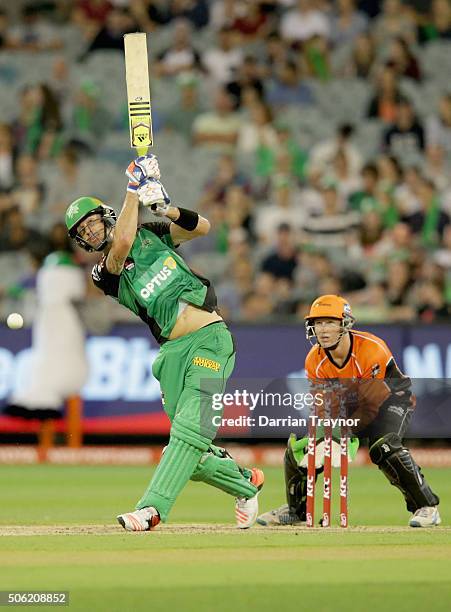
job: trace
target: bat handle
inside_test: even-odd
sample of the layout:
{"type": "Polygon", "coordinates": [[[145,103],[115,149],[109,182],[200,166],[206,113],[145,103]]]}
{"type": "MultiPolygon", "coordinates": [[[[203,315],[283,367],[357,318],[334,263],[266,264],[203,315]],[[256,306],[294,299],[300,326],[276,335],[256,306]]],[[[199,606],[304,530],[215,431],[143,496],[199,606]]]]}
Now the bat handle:
{"type": "Polygon", "coordinates": [[[142,156],[146,155],[148,151],[148,147],[137,147],[136,149],[138,156],[142,156]]]}

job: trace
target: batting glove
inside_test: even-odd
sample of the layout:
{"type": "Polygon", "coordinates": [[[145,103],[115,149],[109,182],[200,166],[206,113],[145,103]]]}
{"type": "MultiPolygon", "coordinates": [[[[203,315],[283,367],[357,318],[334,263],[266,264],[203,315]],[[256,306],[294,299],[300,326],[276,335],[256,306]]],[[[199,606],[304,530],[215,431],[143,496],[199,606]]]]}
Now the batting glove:
{"type": "Polygon", "coordinates": [[[149,155],[141,156],[132,161],[127,168],[126,173],[131,183],[141,184],[146,178],[153,178],[160,180],[161,176],[158,161],[155,155],[149,155]]]}
{"type": "Polygon", "coordinates": [[[137,192],[139,200],[143,206],[150,208],[155,215],[160,216],[165,216],[169,209],[171,201],[167,192],[161,182],[154,178],[148,178],[138,187],[137,192]]]}

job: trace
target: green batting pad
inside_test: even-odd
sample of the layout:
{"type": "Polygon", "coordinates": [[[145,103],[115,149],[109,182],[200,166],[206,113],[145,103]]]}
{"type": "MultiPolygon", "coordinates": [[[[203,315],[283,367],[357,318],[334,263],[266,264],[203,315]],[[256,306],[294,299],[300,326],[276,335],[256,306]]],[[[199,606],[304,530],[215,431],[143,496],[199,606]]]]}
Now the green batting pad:
{"type": "Polygon", "coordinates": [[[137,504],[136,509],[152,506],[158,510],[161,520],[165,521],[178,496],[192,475],[204,451],[208,449],[210,440],[190,428],[189,423],[182,418],[176,416],[172,426],[170,440],[146,491],[137,504]]]}
{"type": "Polygon", "coordinates": [[[256,494],[258,489],[250,481],[251,471],[246,469],[241,469],[232,458],[228,455],[224,449],[211,445],[208,451],[202,455],[194,473],[190,479],[194,481],[201,481],[220,489],[225,492],[236,497],[240,497],[251,498],[256,494]]]}

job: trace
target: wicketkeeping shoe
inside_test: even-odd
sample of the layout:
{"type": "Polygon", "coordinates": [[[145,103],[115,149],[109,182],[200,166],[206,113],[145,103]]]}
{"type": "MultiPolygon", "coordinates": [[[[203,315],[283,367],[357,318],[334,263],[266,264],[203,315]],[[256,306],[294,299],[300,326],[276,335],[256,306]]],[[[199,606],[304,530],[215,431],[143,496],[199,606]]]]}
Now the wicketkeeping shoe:
{"type": "Polygon", "coordinates": [[[414,527],[430,527],[437,526],[441,524],[441,518],[438,511],[438,508],[434,506],[427,506],[419,509],[414,513],[412,517],[409,521],[409,526],[414,527]]]}
{"type": "Polygon", "coordinates": [[[260,515],[257,519],[257,524],[264,526],[275,526],[296,525],[300,525],[302,522],[298,516],[289,510],[289,506],[286,504],[278,508],[267,512],[260,515]]]}
{"type": "Polygon", "coordinates": [[[147,507],[133,512],[122,514],[117,516],[117,519],[124,529],[130,531],[151,531],[160,521],[160,517],[158,511],[152,507],[147,507]]]}
{"type": "Polygon", "coordinates": [[[251,470],[252,474],[250,480],[258,489],[257,493],[250,499],[242,498],[236,498],[235,507],[235,512],[237,524],[237,527],[241,529],[246,529],[251,527],[256,521],[258,513],[258,495],[264,483],[264,472],[256,467],[251,470]]]}

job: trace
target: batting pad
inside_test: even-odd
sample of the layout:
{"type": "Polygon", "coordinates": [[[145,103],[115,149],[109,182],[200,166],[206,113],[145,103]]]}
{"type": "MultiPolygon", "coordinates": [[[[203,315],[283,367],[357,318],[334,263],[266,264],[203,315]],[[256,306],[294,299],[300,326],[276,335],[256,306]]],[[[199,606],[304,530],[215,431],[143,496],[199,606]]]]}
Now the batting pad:
{"type": "Polygon", "coordinates": [[[209,448],[210,440],[193,430],[190,423],[182,418],[176,417],[172,425],[170,440],[146,491],[137,504],[136,509],[152,506],[158,510],[162,521],[166,521],[169,513],[178,496],[192,475],[202,455],[209,448]]]}
{"type": "Polygon", "coordinates": [[[194,481],[201,481],[220,489],[225,492],[236,497],[252,498],[258,490],[250,481],[251,472],[245,469],[241,469],[232,458],[225,453],[224,449],[211,445],[208,451],[202,455],[195,471],[191,478],[194,481]]]}

